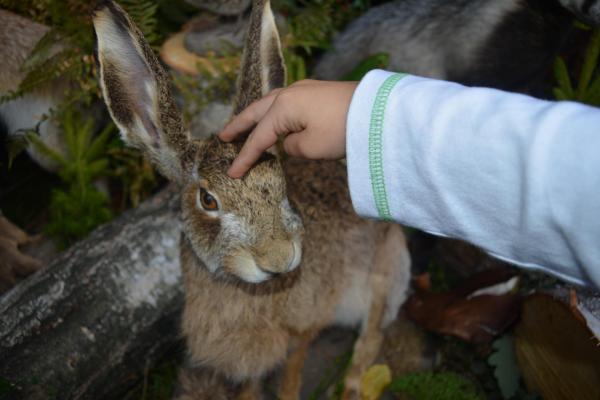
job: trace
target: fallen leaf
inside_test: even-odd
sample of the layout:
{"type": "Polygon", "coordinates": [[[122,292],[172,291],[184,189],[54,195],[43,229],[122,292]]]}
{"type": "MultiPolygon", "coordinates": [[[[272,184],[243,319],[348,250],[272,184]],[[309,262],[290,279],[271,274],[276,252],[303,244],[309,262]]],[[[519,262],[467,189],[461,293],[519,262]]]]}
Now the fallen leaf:
{"type": "Polygon", "coordinates": [[[425,328],[438,333],[456,336],[466,341],[482,343],[491,341],[496,336],[502,333],[518,318],[520,307],[520,296],[512,293],[516,285],[515,273],[505,269],[491,269],[476,274],[458,287],[450,291],[442,293],[434,293],[418,289],[409,299],[406,306],[407,315],[414,321],[425,328]],[[500,295],[487,293],[507,293],[500,295]]]}
{"type": "Polygon", "coordinates": [[[378,364],[370,367],[363,375],[361,379],[360,392],[362,400],[378,400],[381,396],[386,387],[391,383],[391,372],[389,366],[382,364],[378,364]]]}

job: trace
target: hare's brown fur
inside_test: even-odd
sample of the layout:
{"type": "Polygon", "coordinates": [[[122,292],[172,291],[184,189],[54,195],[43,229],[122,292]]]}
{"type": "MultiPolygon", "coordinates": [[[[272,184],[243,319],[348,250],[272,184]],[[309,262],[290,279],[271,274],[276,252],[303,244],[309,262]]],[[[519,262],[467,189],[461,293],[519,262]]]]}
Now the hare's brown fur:
{"type": "Polygon", "coordinates": [[[343,289],[350,286],[349,279],[361,273],[366,278],[372,263],[376,241],[386,226],[361,219],[353,213],[347,191],[343,166],[336,162],[319,163],[294,160],[287,163],[286,170],[290,189],[288,193],[291,202],[296,204],[305,226],[304,254],[301,268],[258,285],[216,279],[203,266],[186,239],[181,242],[186,290],[186,306],[183,325],[192,359],[202,360],[228,373],[236,381],[258,377],[282,362],[294,337],[307,332],[319,330],[332,323],[343,289]],[[205,338],[214,336],[226,339],[207,347],[205,338]],[[314,178],[304,172],[315,172],[314,178]]]}
{"type": "MultiPolygon", "coordinates": [[[[174,114],[165,73],[136,28],[117,5],[111,3],[98,11],[94,20],[97,36],[102,89],[107,105],[125,140],[150,155],[167,176],[181,185],[183,226],[181,257],[186,296],[182,324],[188,351],[188,366],[182,371],[180,399],[206,399],[235,397],[243,400],[260,397],[260,379],[280,365],[286,364],[279,393],[281,399],[295,399],[299,394],[301,369],[310,340],[324,327],[336,324],[362,327],[346,384],[346,396],[356,398],[361,374],[376,357],[381,341],[381,329],[393,319],[406,295],[410,262],[401,228],[396,225],[361,219],[354,213],[347,188],[345,168],[337,162],[316,162],[289,160],[283,163],[268,153],[241,179],[231,179],[225,172],[241,148],[239,143],[223,143],[216,138],[192,141],[182,127],[180,118],[174,114]]],[[[256,0],[253,8],[235,109],[239,110],[274,88],[283,84],[284,72],[278,39],[268,1],[256,0]]]]}

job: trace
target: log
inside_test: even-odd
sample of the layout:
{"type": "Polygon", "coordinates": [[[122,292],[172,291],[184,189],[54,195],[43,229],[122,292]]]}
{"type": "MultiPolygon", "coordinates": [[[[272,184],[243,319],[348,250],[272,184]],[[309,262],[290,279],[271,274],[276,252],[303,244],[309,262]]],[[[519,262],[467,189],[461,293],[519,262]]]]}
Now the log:
{"type": "Polygon", "coordinates": [[[523,304],[522,318],[515,330],[515,350],[525,384],[529,390],[548,400],[574,399],[581,400],[596,400],[600,398],[600,348],[596,339],[586,325],[585,321],[580,320],[569,306],[551,295],[538,293],[528,297],[523,304]]]}
{"type": "Polygon", "coordinates": [[[36,273],[0,298],[0,385],[1,397],[15,399],[103,399],[120,397],[136,383],[147,366],[160,357],[179,339],[178,320],[183,303],[183,291],[179,261],[180,220],[178,216],[179,200],[172,188],[167,188],[136,209],[125,213],[114,221],[95,230],[91,235],[62,254],[47,268],[36,273]]]}

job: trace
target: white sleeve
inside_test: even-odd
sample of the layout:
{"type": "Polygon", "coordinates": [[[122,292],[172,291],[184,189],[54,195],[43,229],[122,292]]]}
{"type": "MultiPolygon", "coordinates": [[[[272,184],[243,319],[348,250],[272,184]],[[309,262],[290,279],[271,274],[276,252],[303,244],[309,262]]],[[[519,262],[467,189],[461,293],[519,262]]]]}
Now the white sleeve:
{"type": "Polygon", "coordinates": [[[491,255],[523,267],[543,270],[572,283],[600,285],[600,110],[573,102],[548,102],[521,95],[483,88],[469,88],[454,83],[376,70],[369,73],[360,83],[352,99],[347,120],[347,159],[350,191],[355,210],[363,216],[393,220],[438,235],[462,239],[481,247],[491,255]]]}

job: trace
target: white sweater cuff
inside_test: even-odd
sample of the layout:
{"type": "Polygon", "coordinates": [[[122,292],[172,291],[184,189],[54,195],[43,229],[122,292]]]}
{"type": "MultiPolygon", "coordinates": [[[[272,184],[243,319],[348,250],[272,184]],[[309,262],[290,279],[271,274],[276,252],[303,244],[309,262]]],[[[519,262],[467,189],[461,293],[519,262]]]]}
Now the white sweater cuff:
{"type": "Polygon", "coordinates": [[[394,113],[386,105],[391,92],[398,90],[403,86],[421,78],[408,75],[378,70],[373,70],[362,79],[354,93],[347,117],[346,142],[347,165],[349,186],[354,209],[360,216],[384,219],[391,219],[385,197],[385,182],[377,182],[387,178],[380,172],[379,165],[385,163],[386,155],[383,150],[387,144],[382,143],[394,138],[384,137],[383,132],[390,113],[394,113]]]}

